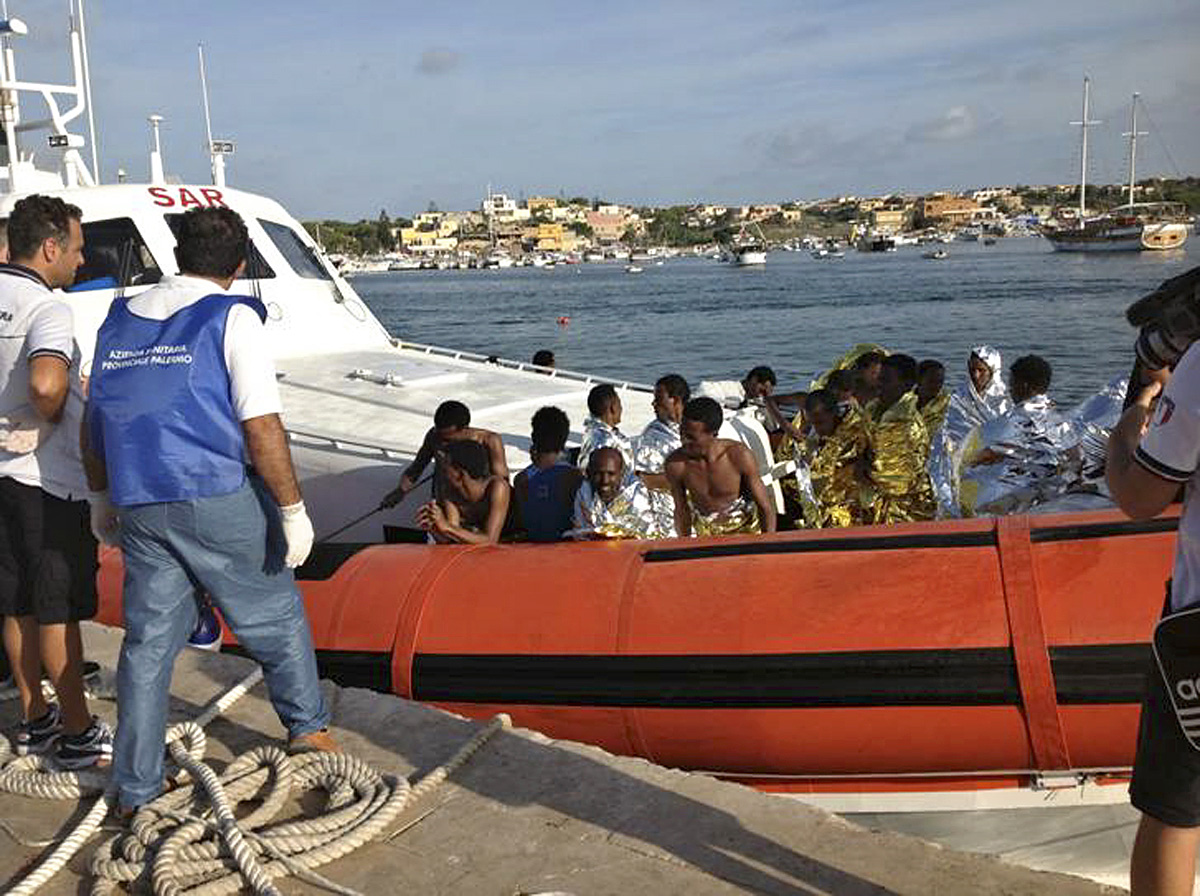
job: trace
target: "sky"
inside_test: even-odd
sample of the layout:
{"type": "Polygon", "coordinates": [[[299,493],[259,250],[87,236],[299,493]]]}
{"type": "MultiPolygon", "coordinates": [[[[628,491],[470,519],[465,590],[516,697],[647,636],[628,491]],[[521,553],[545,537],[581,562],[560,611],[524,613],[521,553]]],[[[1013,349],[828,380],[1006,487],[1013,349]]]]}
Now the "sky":
{"type": "MultiPolygon", "coordinates": [[[[443,209],[475,208],[488,187],[514,195],[581,195],[632,204],[761,203],[828,196],[1078,181],[1080,96],[1085,73],[1092,78],[1092,117],[1104,121],[1090,132],[1089,181],[1112,182],[1126,178],[1130,94],[1141,92],[1153,133],[1139,141],[1138,175],[1200,174],[1200,4],[1192,0],[1006,0],[1002,3],[907,1],[782,2],[423,3],[347,0],[334,4],[264,0],[87,0],[86,13],[102,179],[112,181],[119,165],[134,179],[147,178],[148,114],[161,114],[167,172],[189,183],[209,182],[195,46],[205,45],[214,135],[236,140],[228,183],[278,199],[297,217],[354,218],[416,214],[432,203],[443,209]]],[[[9,12],[27,21],[32,33],[14,40],[22,78],[70,79],[65,39],[67,0],[7,0],[9,12]]]]}

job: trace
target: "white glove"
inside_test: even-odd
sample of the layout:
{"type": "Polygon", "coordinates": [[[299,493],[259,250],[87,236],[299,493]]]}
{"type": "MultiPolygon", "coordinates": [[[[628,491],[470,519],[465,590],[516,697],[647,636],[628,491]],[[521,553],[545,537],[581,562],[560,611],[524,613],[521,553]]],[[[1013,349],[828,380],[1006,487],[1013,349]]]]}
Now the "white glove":
{"type": "Polygon", "coordinates": [[[10,417],[0,417],[0,450],[15,454],[29,454],[38,448],[43,438],[49,433],[53,426],[35,414],[24,414],[19,412],[10,417]]]}
{"type": "Polygon", "coordinates": [[[314,530],[302,500],[292,505],[280,507],[281,520],[286,546],[285,566],[295,569],[305,561],[312,549],[314,540],[314,530]]]}
{"type": "Polygon", "coordinates": [[[90,522],[91,530],[95,538],[102,544],[110,546],[120,546],[120,532],[119,511],[111,502],[107,490],[90,493],[89,498],[90,522]]]}

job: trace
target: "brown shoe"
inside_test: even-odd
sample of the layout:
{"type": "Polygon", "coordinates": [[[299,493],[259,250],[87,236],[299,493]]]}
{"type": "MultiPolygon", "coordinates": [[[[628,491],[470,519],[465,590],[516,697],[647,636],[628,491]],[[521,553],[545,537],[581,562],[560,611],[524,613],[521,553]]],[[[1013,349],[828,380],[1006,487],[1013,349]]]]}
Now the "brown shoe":
{"type": "Polygon", "coordinates": [[[336,753],[342,752],[341,748],[333,738],[327,728],[290,738],[288,745],[288,752],[295,753],[316,751],[336,753]]]}

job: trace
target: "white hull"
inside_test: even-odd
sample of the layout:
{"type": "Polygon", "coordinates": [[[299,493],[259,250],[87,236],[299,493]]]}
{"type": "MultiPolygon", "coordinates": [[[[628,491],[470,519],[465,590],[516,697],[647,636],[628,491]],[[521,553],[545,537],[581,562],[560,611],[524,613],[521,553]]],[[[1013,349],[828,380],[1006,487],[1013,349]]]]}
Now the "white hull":
{"type": "Polygon", "coordinates": [[[1187,224],[1167,222],[1116,228],[1092,236],[1068,232],[1060,234],[1045,234],[1055,250],[1067,252],[1109,252],[1120,251],[1167,250],[1181,247],[1187,238],[1187,224]]]}
{"type": "Polygon", "coordinates": [[[735,266],[743,266],[764,265],[766,262],[766,252],[759,250],[746,250],[742,251],[735,251],[729,259],[729,263],[735,266]]]}

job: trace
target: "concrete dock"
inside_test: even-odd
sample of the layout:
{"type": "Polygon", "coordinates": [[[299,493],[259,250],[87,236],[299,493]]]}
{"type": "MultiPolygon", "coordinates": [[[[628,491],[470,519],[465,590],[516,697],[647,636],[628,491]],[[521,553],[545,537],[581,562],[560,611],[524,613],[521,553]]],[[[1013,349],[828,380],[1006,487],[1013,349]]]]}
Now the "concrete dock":
{"type": "MultiPolygon", "coordinates": [[[[515,729],[497,735],[433,794],[409,809],[391,827],[405,830],[392,840],[377,841],[319,869],[326,877],[365,893],[474,894],[676,894],[695,896],[741,893],[788,894],[1060,894],[1066,896],[1120,892],[1080,878],[1028,870],[989,857],[952,851],[909,836],[865,830],[820,810],[755,790],[515,729]]],[[[326,682],[336,735],[343,747],[383,772],[415,779],[453,755],[482,725],[427,706],[326,682]]],[[[172,721],[188,718],[248,672],[253,664],[237,657],[186,650],[174,668],[172,721]]],[[[209,760],[218,770],[245,749],[284,737],[261,684],[209,727],[209,760]]],[[[0,818],[27,840],[54,838],[81,815],[80,804],[0,795],[0,818]]],[[[46,851],[20,846],[0,830],[0,889],[5,890],[46,851]]],[[[97,837],[41,892],[51,894],[86,893],[86,871],[97,837]]],[[[114,669],[121,632],[90,624],[85,631],[86,655],[108,669],[114,669]]],[[[18,720],[17,703],[0,703],[0,724],[7,733],[18,720]]],[[[285,893],[318,893],[316,888],[287,878],[280,885],[285,893]]],[[[115,722],[115,704],[96,700],[94,711],[115,722]]]]}

